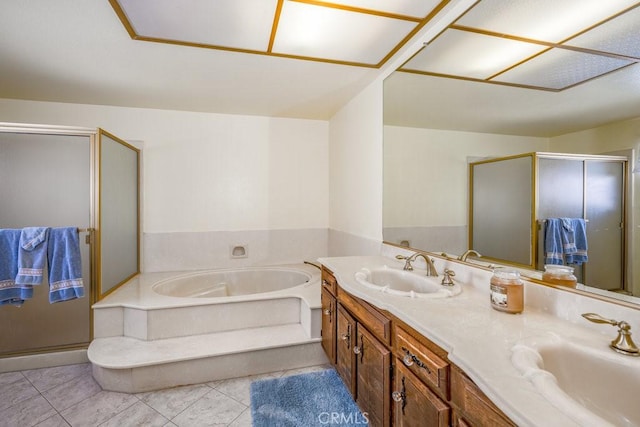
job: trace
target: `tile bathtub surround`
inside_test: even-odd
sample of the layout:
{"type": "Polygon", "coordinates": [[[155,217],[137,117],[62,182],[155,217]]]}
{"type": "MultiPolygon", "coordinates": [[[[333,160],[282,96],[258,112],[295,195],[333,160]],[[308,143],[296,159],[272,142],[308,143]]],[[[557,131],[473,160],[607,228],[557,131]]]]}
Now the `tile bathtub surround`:
{"type": "Polygon", "coordinates": [[[112,426],[117,427],[125,425],[162,426],[251,426],[250,395],[250,384],[255,379],[273,378],[325,369],[326,365],[192,385],[135,394],[119,393],[102,390],[91,375],[91,364],[81,364],[4,373],[0,374],[0,426],[15,427],[40,426],[112,426]]]}
{"type": "Polygon", "coordinates": [[[315,229],[269,230],[235,231],[182,232],[152,233],[143,233],[143,271],[150,272],[208,269],[296,263],[306,260],[312,261],[321,256],[326,256],[328,244],[328,229],[315,229]],[[235,245],[246,245],[248,257],[244,258],[231,258],[230,251],[235,245]]]}

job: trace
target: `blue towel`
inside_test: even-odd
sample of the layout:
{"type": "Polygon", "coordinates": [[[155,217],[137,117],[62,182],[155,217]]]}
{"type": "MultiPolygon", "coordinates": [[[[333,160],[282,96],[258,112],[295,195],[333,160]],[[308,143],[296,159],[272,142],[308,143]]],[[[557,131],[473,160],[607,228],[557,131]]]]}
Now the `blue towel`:
{"type": "Polygon", "coordinates": [[[29,227],[22,229],[18,251],[18,272],[15,280],[16,284],[40,285],[42,283],[45,264],[47,260],[47,240],[49,227],[29,227]]]}
{"type": "Polygon", "coordinates": [[[570,229],[569,238],[571,239],[569,251],[565,251],[565,262],[568,264],[573,264],[580,265],[588,261],[588,256],[587,251],[588,247],[587,243],[586,226],[585,220],[581,218],[571,218],[573,219],[563,218],[563,220],[568,220],[570,229]]]}
{"type": "Polygon", "coordinates": [[[581,264],[588,261],[587,250],[586,223],[583,218],[548,218],[545,223],[544,241],[545,251],[545,264],[554,264],[558,265],[569,264],[581,264]]]}
{"type": "Polygon", "coordinates": [[[19,306],[23,304],[25,300],[32,297],[33,291],[31,285],[19,285],[14,282],[18,271],[18,252],[21,230],[17,229],[0,229],[0,305],[14,305],[19,306]]]}
{"type": "Polygon", "coordinates": [[[560,218],[550,218],[545,221],[544,237],[545,255],[545,264],[553,264],[560,265],[564,264],[563,252],[563,244],[562,231],[563,227],[560,218]]]}
{"type": "Polygon", "coordinates": [[[50,286],[49,299],[50,303],[54,303],[79,298],[84,296],[79,238],[77,228],[52,228],[49,233],[48,248],[49,282],[50,286]]]}

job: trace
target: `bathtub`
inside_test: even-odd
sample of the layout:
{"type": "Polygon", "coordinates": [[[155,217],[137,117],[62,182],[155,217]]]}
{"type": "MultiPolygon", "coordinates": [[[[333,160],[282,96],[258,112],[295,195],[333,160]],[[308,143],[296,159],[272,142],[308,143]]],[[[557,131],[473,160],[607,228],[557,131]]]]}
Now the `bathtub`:
{"type": "Polygon", "coordinates": [[[229,270],[219,270],[182,274],[165,280],[161,280],[152,286],[152,290],[161,295],[184,298],[215,298],[266,293],[285,290],[309,283],[315,276],[307,271],[289,267],[264,267],[260,268],[249,268],[229,270]]]}
{"type": "Polygon", "coordinates": [[[319,268],[305,264],[192,271],[141,273],[94,305],[94,339],[88,350],[88,358],[92,362],[94,377],[105,390],[134,393],[168,387],[283,370],[326,363],[326,357],[321,347],[321,276],[319,268]]]}

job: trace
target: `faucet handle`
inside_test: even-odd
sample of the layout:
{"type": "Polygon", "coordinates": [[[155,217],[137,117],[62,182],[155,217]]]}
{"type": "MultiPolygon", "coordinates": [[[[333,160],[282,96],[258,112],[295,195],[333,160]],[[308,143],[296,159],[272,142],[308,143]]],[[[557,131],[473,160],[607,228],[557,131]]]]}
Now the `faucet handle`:
{"type": "Polygon", "coordinates": [[[582,316],[583,317],[588,320],[595,323],[608,324],[615,326],[617,326],[619,322],[617,320],[604,318],[604,317],[596,313],[583,313],[582,316]]]}
{"type": "Polygon", "coordinates": [[[404,270],[411,271],[413,270],[413,266],[411,264],[411,256],[404,256],[400,254],[397,254],[395,258],[399,260],[404,260],[405,262],[405,264],[403,268],[404,270]]]}
{"type": "Polygon", "coordinates": [[[585,313],[581,315],[586,319],[594,323],[609,324],[618,327],[618,336],[610,343],[610,347],[621,354],[633,356],[640,356],[640,350],[632,340],[630,331],[631,327],[626,321],[620,321],[605,318],[595,313],[585,313]]]}
{"type": "Polygon", "coordinates": [[[444,273],[444,276],[441,282],[442,286],[453,286],[454,284],[452,277],[456,275],[454,271],[449,269],[445,269],[443,275],[444,273]]]}

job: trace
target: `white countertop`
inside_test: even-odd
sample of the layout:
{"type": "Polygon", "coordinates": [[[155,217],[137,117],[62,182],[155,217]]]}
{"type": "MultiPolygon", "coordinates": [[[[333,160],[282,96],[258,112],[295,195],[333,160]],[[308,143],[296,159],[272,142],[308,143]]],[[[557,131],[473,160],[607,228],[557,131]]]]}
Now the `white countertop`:
{"type": "MultiPolygon", "coordinates": [[[[492,309],[489,300],[489,280],[491,272],[436,258],[436,268],[442,272],[445,266],[454,270],[456,274],[454,280],[463,286],[462,294],[454,297],[441,299],[413,299],[408,297],[391,295],[361,285],[355,279],[355,273],[362,268],[376,268],[384,265],[402,268],[403,262],[381,256],[321,257],[318,261],[331,270],[344,290],[371,303],[377,307],[391,313],[447,351],[452,362],[462,369],[495,404],[519,426],[567,427],[580,425],[555,407],[540,394],[528,380],[523,377],[511,363],[512,348],[519,340],[533,336],[546,335],[553,332],[572,341],[579,342],[590,346],[607,348],[609,343],[615,336],[614,328],[599,326],[603,330],[595,329],[579,316],[592,303],[580,301],[576,295],[540,285],[525,283],[525,308],[522,314],[509,314],[492,309]],[[567,298],[571,301],[576,300],[575,307],[564,307],[560,309],[553,305],[566,304],[567,298]]],[[[598,308],[607,307],[598,302],[598,308]]],[[[601,312],[607,318],[609,313],[601,312]]]]}

